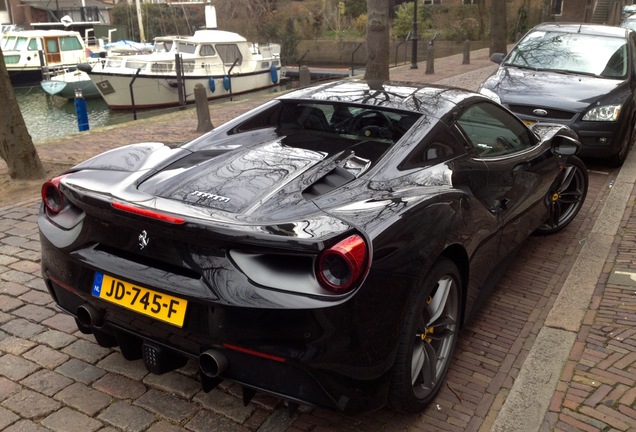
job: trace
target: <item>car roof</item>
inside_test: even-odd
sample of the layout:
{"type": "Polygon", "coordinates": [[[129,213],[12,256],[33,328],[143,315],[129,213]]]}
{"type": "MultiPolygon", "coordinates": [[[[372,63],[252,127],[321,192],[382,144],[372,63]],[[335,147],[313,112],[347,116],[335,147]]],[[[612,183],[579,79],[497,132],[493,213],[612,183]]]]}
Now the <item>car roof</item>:
{"type": "Polygon", "coordinates": [[[580,23],[544,23],[536,26],[532,31],[554,31],[568,33],[577,33],[589,35],[607,36],[627,38],[629,30],[620,27],[580,23]]]}
{"type": "Polygon", "coordinates": [[[398,110],[417,112],[438,118],[453,109],[461,102],[472,97],[486,99],[482,95],[463,89],[450,87],[398,82],[383,82],[380,87],[373,85],[362,79],[348,79],[306,88],[282,95],[277,99],[286,100],[311,100],[319,102],[340,103],[374,106],[398,110]]]}

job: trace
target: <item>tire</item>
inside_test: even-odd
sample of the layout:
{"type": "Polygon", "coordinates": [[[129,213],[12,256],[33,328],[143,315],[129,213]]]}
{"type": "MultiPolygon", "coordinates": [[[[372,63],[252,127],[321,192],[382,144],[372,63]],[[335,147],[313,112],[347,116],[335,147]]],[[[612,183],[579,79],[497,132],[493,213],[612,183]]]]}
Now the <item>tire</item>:
{"type": "Polygon", "coordinates": [[[618,153],[611,157],[607,161],[608,165],[612,167],[621,167],[623,164],[634,142],[636,135],[636,127],[634,126],[634,122],[636,119],[632,119],[632,127],[628,134],[628,137],[621,147],[618,153]]]}
{"type": "Polygon", "coordinates": [[[564,228],[575,218],[582,206],[586,197],[588,188],[588,174],[587,169],[583,162],[577,157],[570,156],[564,166],[564,169],[555,183],[550,189],[546,197],[547,205],[549,209],[549,217],[534,233],[541,235],[554,233],[564,228]]]}
{"type": "Polygon", "coordinates": [[[442,258],[435,263],[415,294],[400,334],[398,350],[394,367],[389,397],[391,406],[398,411],[408,413],[421,412],[431,401],[439,390],[446,376],[457,342],[461,312],[461,279],[456,265],[448,259],[442,258]]]}

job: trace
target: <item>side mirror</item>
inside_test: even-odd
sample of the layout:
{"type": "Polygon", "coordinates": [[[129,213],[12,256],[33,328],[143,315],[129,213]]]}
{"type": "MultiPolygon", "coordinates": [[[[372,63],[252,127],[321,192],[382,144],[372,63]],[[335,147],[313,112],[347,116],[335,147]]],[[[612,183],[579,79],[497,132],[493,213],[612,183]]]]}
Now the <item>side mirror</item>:
{"type": "Polygon", "coordinates": [[[502,63],[506,55],[505,53],[493,53],[490,58],[491,61],[495,63],[500,64],[502,63]]]}
{"type": "Polygon", "coordinates": [[[554,154],[565,156],[575,155],[579,152],[581,145],[579,141],[572,137],[564,135],[557,133],[552,139],[552,150],[554,154]]]}

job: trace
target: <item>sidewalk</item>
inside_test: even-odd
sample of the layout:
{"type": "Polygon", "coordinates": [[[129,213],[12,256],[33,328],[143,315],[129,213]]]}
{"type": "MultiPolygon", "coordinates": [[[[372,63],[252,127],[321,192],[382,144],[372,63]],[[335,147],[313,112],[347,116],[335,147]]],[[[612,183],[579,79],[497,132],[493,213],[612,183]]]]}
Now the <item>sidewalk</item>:
{"type": "MultiPolygon", "coordinates": [[[[255,403],[243,408],[238,391],[230,384],[207,394],[201,392],[192,367],[160,376],[148,375],[141,363],[123,361],[119,352],[98,347],[91,338],[77,332],[74,321],[54,308],[39,276],[39,245],[35,221],[37,197],[28,198],[25,202],[0,209],[0,429],[7,431],[145,431],[154,432],[219,430],[248,432],[353,430],[366,432],[377,430],[520,431],[636,431],[636,224],[633,220],[636,200],[636,151],[632,151],[613,183],[600,180],[589,215],[582,214],[576,218],[593,225],[579,242],[571,234],[571,263],[560,265],[541,246],[559,240],[547,238],[536,247],[560,285],[552,288],[557,294],[540,293],[520,336],[509,350],[487,340],[488,327],[479,330],[477,337],[486,353],[467,356],[473,376],[458,377],[464,383],[461,390],[448,386],[430,409],[420,416],[399,415],[386,409],[362,418],[347,418],[331,412],[303,407],[297,417],[289,418],[277,399],[256,396],[255,403]],[[471,380],[476,380],[492,391],[485,392],[471,380]],[[498,354],[497,361],[487,350],[498,354]],[[447,397],[454,399],[452,410],[447,397]]],[[[35,144],[42,160],[74,164],[111,148],[140,141],[157,141],[176,145],[199,136],[193,108],[179,112],[76,134],[35,144]]],[[[476,90],[480,82],[496,69],[485,50],[472,51],[470,65],[462,65],[462,54],[435,60],[435,74],[425,75],[425,62],[415,70],[406,65],[390,69],[392,80],[438,83],[476,90]]],[[[267,95],[245,101],[210,105],[211,119],[216,126],[276,95],[267,95]]],[[[526,277],[511,280],[523,292],[526,277]]]]}

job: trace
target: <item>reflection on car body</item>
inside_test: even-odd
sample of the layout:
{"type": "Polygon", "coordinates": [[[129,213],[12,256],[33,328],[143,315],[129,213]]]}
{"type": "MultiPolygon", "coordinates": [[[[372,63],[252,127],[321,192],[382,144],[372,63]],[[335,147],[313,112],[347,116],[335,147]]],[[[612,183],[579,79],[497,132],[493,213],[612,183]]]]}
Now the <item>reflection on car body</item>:
{"type": "Polygon", "coordinates": [[[502,54],[493,55],[492,60],[501,64],[500,68],[482,84],[479,91],[506,106],[528,124],[539,122],[561,123],[570,127],[578,134],[582,144],[581,156],[603,158],[617,166],[622,164],[633,142],[636,117],[636,97],[634,93],[636,86],[636,34],[626,29],[599,25],[559,23],[546,23],[538,26],[528,32],[506,57],[502,54]]]}
{"type": "Polygon", "coordinates": [[[541,125],[536,133],[507,110],[482,95],[459,89],[386,83],[379,88],[354,79],[304,89],[283,95],[176,149],[152,142],[118,148],[82,163],[44,184],[39,219],[44,280],[57,305],[75,317],[81,331],[93,334],[101,346],[118,346],[126,360],[141,359],[151,373],[164,373],[196,360],[203,389],[209,391],[225,379],[241,384],[247,402],[257,390],[282,397],[293,405],[307,403],[351,413],[367,412],[389,403],[399,411],[420,412],[437,393],[447,372],[460,329],[485,293],[493,271],[533,232],[550,233],[567,227],[580,209],[587,193],[587,172],[575,154],[580,146],[574,133],[562,125],[541,125]]]}

